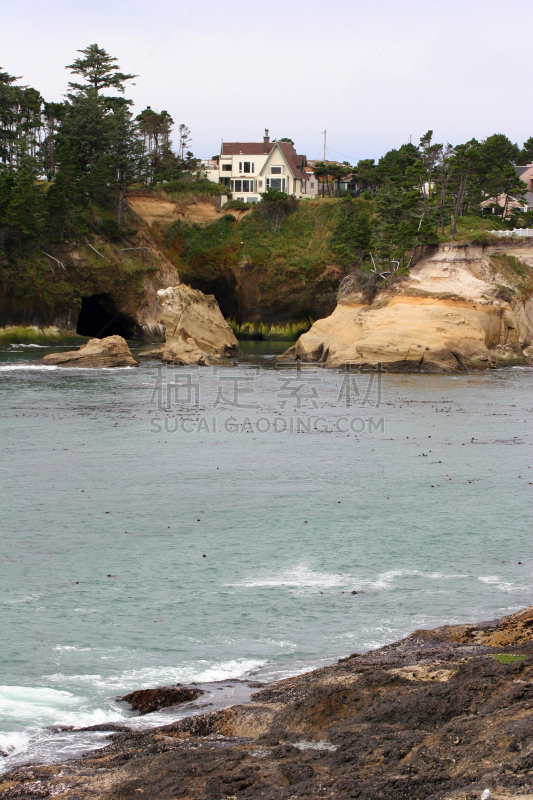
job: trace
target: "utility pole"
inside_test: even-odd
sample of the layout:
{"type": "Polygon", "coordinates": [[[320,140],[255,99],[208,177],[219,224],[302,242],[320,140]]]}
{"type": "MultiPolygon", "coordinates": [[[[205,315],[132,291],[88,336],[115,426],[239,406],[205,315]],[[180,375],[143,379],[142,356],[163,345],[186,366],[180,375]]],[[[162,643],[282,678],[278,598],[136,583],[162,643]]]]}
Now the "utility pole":
{"type": "Polygon", "coordinates": [[[325,164],[326,158],[326,138],[327,130],[324,130],[323,134],[324,136],[323,155],[323,160],[325,164]]]}

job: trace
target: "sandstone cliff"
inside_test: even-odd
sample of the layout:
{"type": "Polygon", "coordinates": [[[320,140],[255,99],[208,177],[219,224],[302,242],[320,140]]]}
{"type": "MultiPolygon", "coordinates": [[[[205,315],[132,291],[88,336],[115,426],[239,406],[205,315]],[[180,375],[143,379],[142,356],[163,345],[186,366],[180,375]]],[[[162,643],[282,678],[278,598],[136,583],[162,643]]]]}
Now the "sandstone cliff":
{"type": "Polygon", "coordinates": [[[316,322],[282,357],[309,362],[318,361],[327,367],[338,368],[348,364],[356,368],[371,369],[381,362],[390,371],[446,372],[510,364],[528,363],[533,354],[533,248],[522,243],[510,246],[496,245],[491,247],[445,244],[419,262],[404,280],[382,290],[372,303],[366,303],[357,288],[340,299],[332,315],[316,322]]]}

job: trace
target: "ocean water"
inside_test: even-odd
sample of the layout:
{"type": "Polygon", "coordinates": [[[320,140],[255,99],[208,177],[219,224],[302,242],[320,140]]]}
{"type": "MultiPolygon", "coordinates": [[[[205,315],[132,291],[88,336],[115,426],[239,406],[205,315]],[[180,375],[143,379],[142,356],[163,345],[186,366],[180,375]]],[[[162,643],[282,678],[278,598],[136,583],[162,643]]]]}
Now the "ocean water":
{"type": "Polygon", "coordinates": [[[458,375],[359,375],[278,364],[272,359],[273,344],[251,342],[238,362],[222,369],[164,368],[149,362],[136,369],[85,371],[40,366],[43,349],[12,347],[0,353],[0,770],[24,763],[62,760],[106,743],[106,733],[69,730],[113,721],[141,728],[245,699],[252,691],[246,681],[273,680],[390,642],[420,627],[495,618],[533,603],[531,530],[533,487],[532,430],[533,370],[519,368],[458,375]],[[196,703],[138,718],[115,699],[131,690],[177,682],[197,682],[206,692],[196,703]]]}

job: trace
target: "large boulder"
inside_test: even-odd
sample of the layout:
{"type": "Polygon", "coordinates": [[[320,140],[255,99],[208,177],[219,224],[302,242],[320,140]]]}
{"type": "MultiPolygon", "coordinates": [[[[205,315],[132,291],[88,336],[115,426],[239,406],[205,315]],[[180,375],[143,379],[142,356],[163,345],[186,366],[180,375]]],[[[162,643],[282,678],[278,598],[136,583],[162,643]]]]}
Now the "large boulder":
{"type": "Polygon", "coordinates": [[[165,327],[166,340],[160,351],[160,356],[166,363],[175,363],[208,365],[224,361],[239,350],[239,343],[222,314],[214,296],[205,294],[186,285],[179,285],[157,292],[162,311],[162,321],[165,327]]]}
{"type": "Polygon", "coordinates": [[[116,367],[137,366],[138,362],[133,358],[127,343],[123,337],[117,335],[98,339],[91,339],[78,350],[46,355],[42,358],[43,363],[63,367],[103,368],[116,367]]]}

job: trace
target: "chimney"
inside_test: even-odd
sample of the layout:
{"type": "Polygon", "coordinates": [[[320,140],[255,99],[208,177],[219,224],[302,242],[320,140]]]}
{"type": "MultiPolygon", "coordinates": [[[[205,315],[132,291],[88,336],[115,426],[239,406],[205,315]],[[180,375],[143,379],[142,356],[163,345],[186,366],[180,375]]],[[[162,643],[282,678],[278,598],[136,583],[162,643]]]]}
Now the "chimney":
{"type": "Polygon", "coordinates": [[[264,153],[267,154],[269,151],[270,142],[269,135],[269,130],[265,129],[264,139],[263,148],[264,153]]]}

